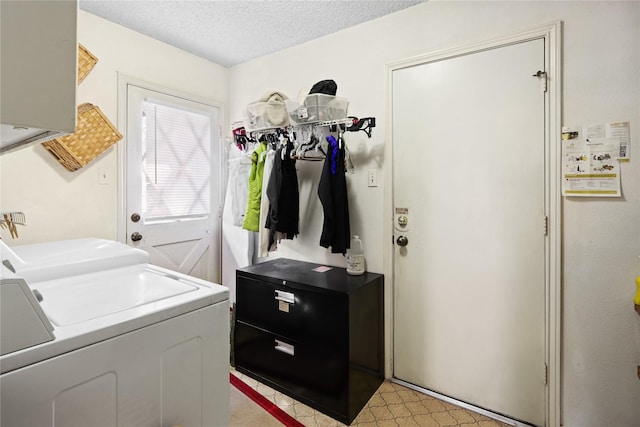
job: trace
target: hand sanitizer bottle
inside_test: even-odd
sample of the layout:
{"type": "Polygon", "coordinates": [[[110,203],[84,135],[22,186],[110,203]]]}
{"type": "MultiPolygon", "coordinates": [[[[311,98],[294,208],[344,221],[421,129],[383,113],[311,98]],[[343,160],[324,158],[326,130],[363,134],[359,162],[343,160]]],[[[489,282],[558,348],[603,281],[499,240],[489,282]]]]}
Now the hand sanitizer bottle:
{"type": "Polygon", "coordinates": [[[362,275],[365,271],[365,259],[364,255],[362,242],[358,235],[354,235],[350,243],[350,247],[347,251],[347,266],[346,270],[348,274],[353,275],[362,275]]]}

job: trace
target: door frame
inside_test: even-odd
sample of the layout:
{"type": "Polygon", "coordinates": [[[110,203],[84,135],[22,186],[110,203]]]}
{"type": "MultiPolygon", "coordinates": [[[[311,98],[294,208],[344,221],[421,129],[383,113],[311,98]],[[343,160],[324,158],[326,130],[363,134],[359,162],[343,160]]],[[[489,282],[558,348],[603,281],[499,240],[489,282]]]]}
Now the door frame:
{"type": "Polygon", "coordinates": [[[219,110],[219,132],[218,137],[219,141],[217,150],[210,153],[220,158],[220,166],[216,172],[218,185],[211,190],[217,191],[218,199],[211,201],[211,214],[212,220],[217,222],[219,233],[218,238],[212,241],[212,245],[217,245],[214,260],[217,264],[219,277],[215,279],[220,282],[222,274],[222,227],[223,185],[222,181],[223,173],[223,145],[222,132],[225,113],[222,103],[214,100],[184,92],[153,83],[118,72],[117,77],[117,103],[118,109],[117,126],[123,134],[123,139],[118,146],[118,172],[116,241],[127,244],[127,229],[126,184],[127,150],[128,136],[126,132],[127,126],[127,86],[131,85],[215,107],[219,110]]]}
{"type": "MultiPolygon", "coordinates": [[[[545,264],[545,355],[547,386],[545,393],[545,424],[550,427],[560,426],[561,346],[561,251],[562,247],[561,174],[561,50],[562,21],[555,21],[548,24],[506,36],[432,52],[386,64],[386,111],[385,182],[391,183],[384,188],[384,217],[383,226],[384,236],[393,236],[393,104],[393,72],[401,69],[535,39],[543,38],[545,43],[545,60],[547,76],[547,95],[545,99],[545,210],[548,220],[548,232],[545,244],[546,257],[545,264]]],[[[387,286],[385,286],[385,367],[386,377],[393,378],[393,338],[394,300],[394,245],[393,240],[385,237],[383,247],[383,270],[387,286]]]]}

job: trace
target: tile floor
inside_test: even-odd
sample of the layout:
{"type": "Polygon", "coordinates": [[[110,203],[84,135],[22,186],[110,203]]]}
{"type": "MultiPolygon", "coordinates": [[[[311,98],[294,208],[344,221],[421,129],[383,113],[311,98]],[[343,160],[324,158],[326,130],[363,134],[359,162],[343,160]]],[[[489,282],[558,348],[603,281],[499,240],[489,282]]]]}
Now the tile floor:
{"type": "MultiPolygon", "coordinates": [[[[359,427],[385,427],[389,426],[408,427],[447,427],[451,426],[472,427],[503,427],[507,425],[500,422],[415,391],[389,381],[385,381],[356,418],[351,425],[359,427]]],[[[233,374],[273,402],[283,410],[307,427],[336,427],[346,425],[319,412],[232,369],[233,374]]]]}

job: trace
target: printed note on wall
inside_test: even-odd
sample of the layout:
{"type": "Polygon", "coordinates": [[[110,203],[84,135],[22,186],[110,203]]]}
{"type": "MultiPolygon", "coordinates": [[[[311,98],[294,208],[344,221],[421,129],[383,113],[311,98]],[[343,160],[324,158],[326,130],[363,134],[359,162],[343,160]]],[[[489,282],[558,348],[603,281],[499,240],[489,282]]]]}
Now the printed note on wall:
{"type": "MultiPolygon", "coordinates": [[[[620,178],[620,166],[619,162],[622,152],[622,139],[619,134],[620,130],[615,124],[611,124],[585,126],[580,128],[563,127],[562,134],[563,182],[562,191],[563,196],[596,197],[621,197],[620,178]]],[[[628,137],[626,138],[624,155],[628,155],[628,137]]]]}
{"type": "Polygon", "coordinates": [[[614,123],[607,123],[605,129],[605,137],[610,138],[619,138],[620,142],[620,152],[619,161],[629,161],[630,128],[630,122],[616,122],[614,123]]]}

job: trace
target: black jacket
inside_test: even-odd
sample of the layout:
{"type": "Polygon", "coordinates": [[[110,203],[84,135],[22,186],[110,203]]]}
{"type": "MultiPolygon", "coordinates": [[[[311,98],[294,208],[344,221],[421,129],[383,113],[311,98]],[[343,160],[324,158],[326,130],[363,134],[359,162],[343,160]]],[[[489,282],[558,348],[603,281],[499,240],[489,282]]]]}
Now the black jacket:
{"type": "Polygon", "coordinates": [[[298,228],[299,218],[299,193],[296,166],[296,160],[290,157],[291,152],[294,148],[292,142],[288,141],[286,147],[279,147],[275,154],[273,167],[268,181],[266,194],[269,200],[270,205],[265,225],[270,231],[269,236],[269,248],[272,248],[276,240],[276,232],[282,233],[282,237],[289,239],[293,239],[299,232],[298,228]],[[283,149],[285,153],[283,158],[282,153],[283,149]]]}
{"type": "Polygon", "coordinates": [[[350,229],[347,190],[344,164],[345,158],[344,144],[340,145],[333,136],[328,136],[327,141],[329,142],[327,155],[324,163],[318,188],[318,194],[323,207],[324,221],[319,245],[326,248],[331,247],[332,253],[340,253],[345,254],[350,244],[350,229]]]}

